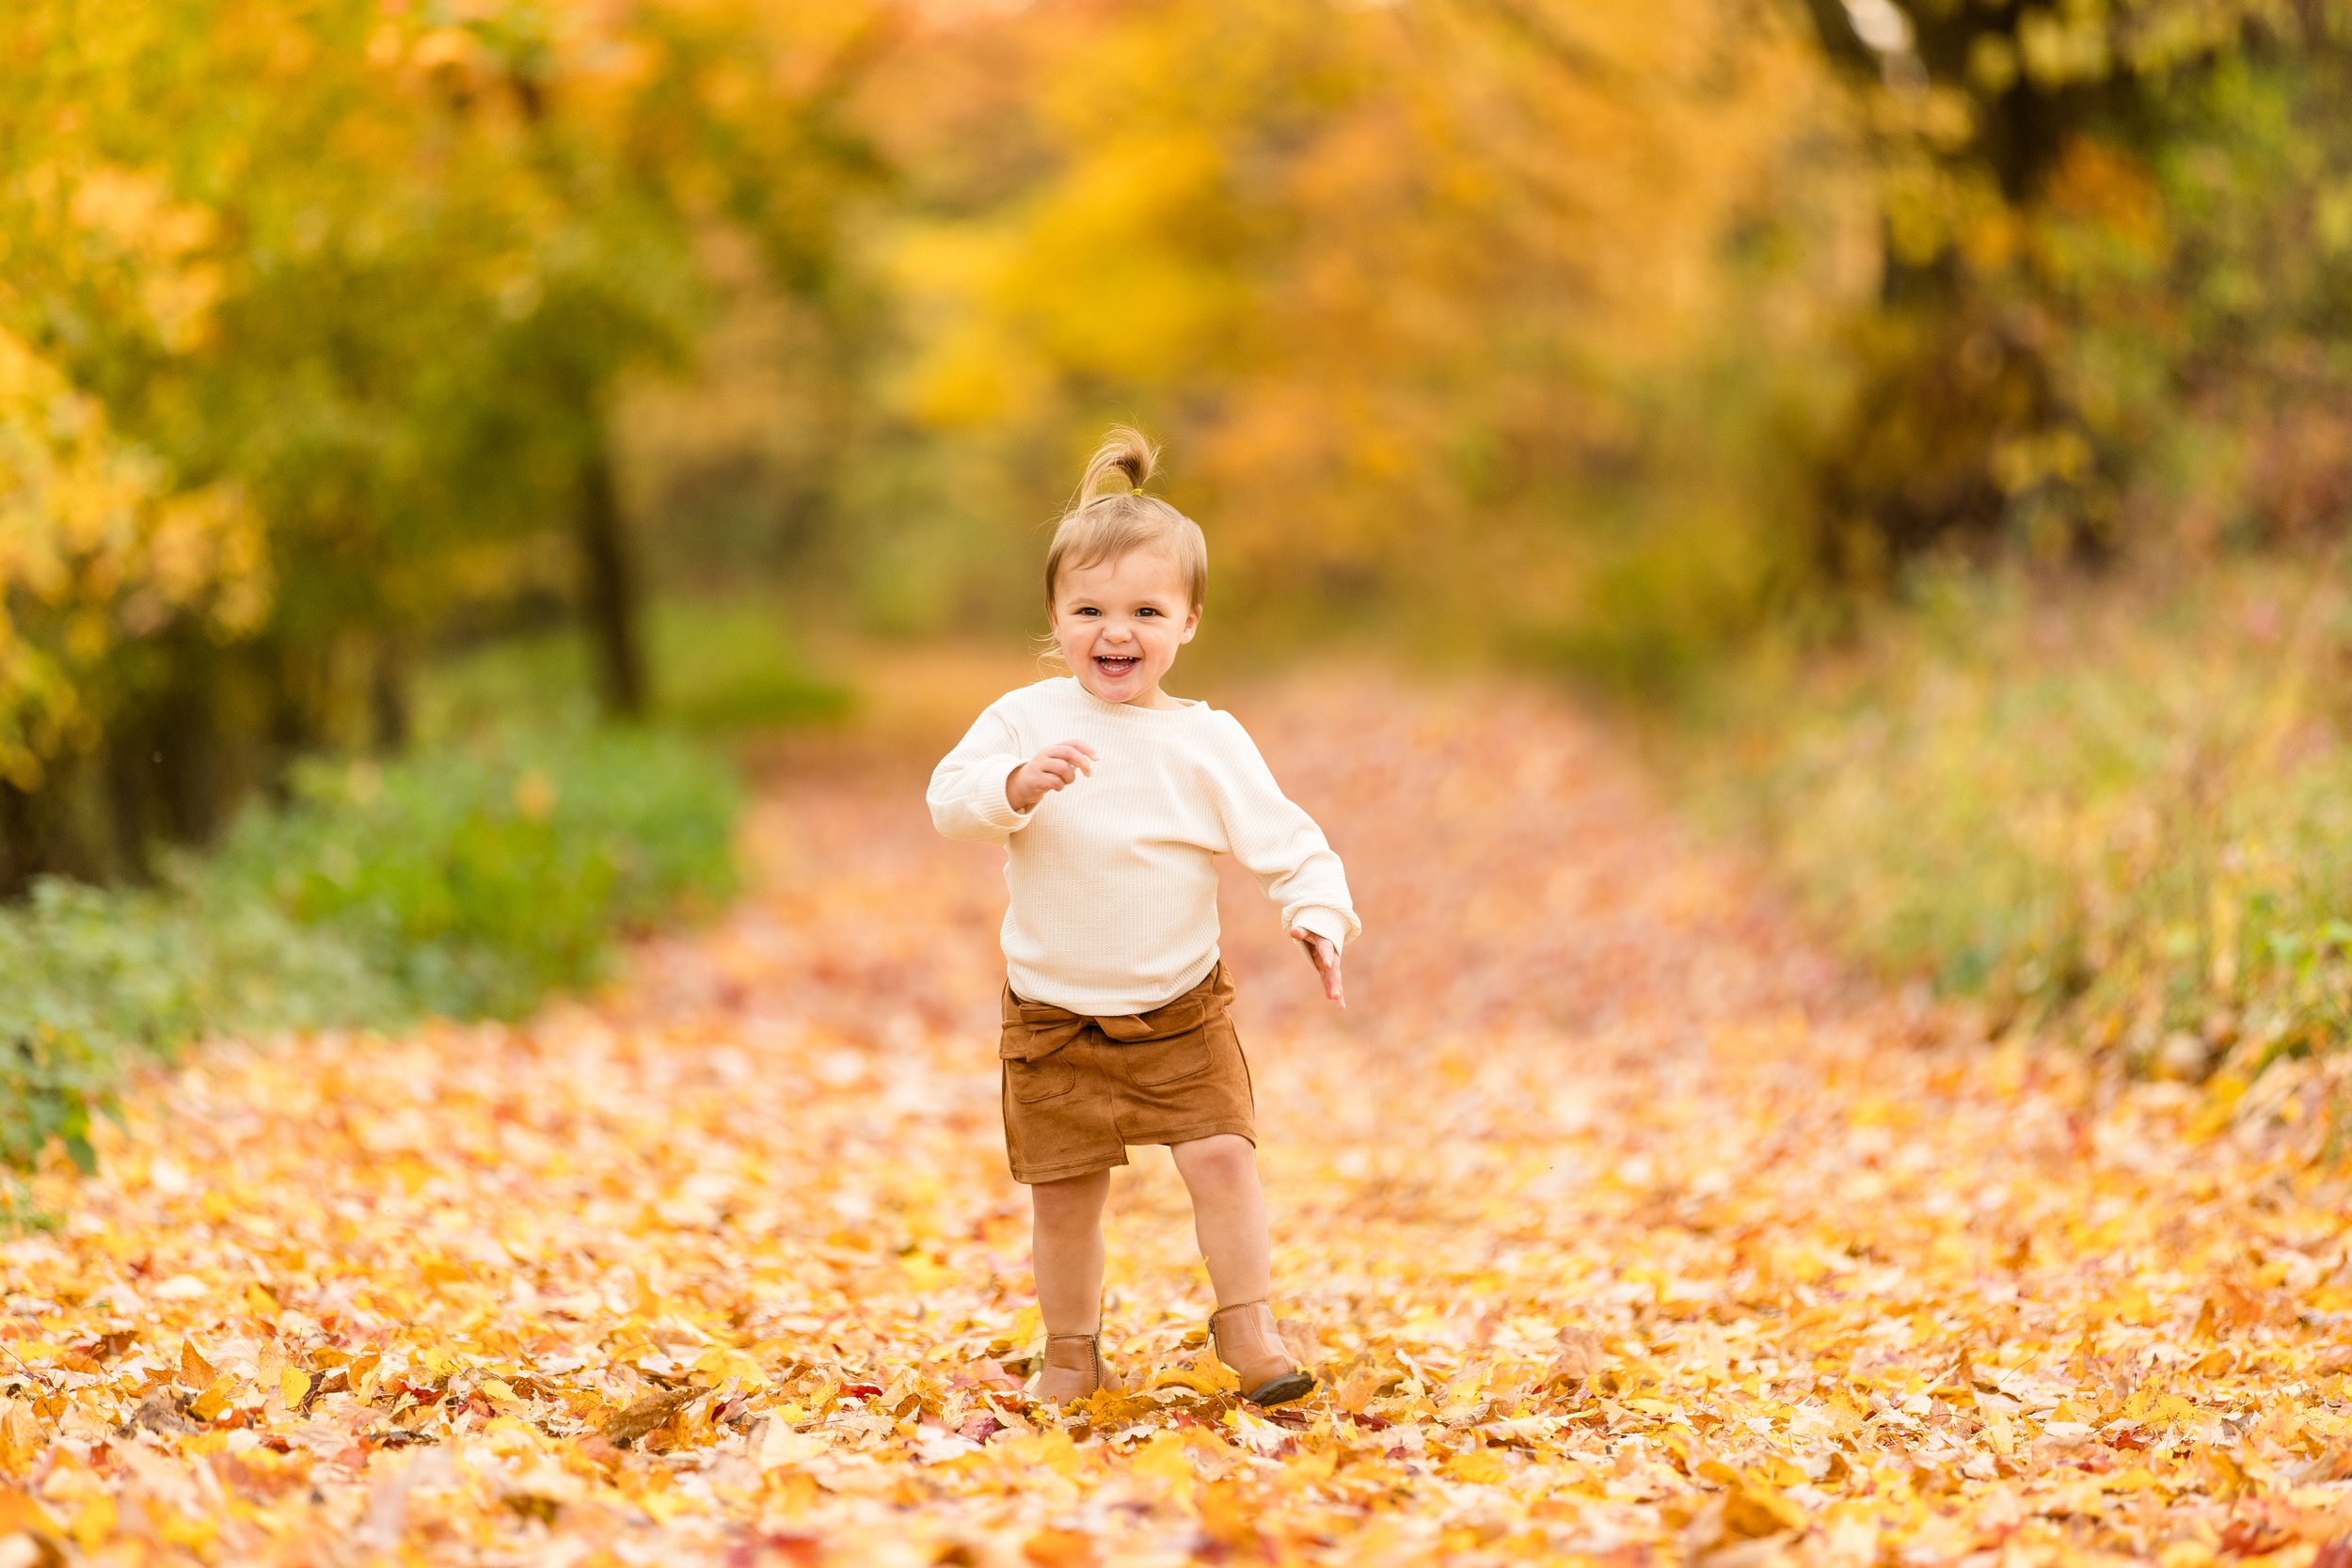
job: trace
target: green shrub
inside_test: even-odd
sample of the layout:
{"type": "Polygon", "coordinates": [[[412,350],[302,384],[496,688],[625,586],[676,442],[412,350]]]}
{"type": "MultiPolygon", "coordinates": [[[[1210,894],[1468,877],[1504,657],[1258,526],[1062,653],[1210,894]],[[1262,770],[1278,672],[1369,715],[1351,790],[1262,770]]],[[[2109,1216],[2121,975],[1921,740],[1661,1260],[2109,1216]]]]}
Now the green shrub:
{"type": "Polygon", "coordinates": [[[301,926],[331,930],[418,1009],[461,1016],[511,1016],[530,1008],[548,989],[580,985],[599,975],[612,929],[645,926],[691,895],[714,896],[729,888],[736,786],[726,770],[674,738],[643,732],[589,732],[585,736],[516,741],[379,768],[371,764],[314,765],[296,770],[294,803],[242,821],[199,880],[207,896],[230,907],[266,902],[301,926]]]}
{"type": "Polygon", "coordinates": [[[554,989],[588,984],[604,972],[613,935],[722,898],[733,888],[731,844],[739,789],[725,764],[673,736],[612,730],[515,736],[434,750],[391,765],[314,763],[297,770],[290,801],[246,815],[215,855],[180,863],[156,891],[105,890],[50,880],[21,906],[0,911],[0,1163],[24,1167],[54,1139],[87,1164],[90,1117],[110,1106],[112,1086],[137,1058],[166,1056],[199,1035],[335,1025],[391,1026],[425,1014],[513,1017],[554,989]]]}
{"type": "Polygon", "coordinates": [[[1722,707],[1684,753],[1703,803],[1756,842],[1811,913],[1881,970],[1987,1001],[1996,1025],[2054,1026],[2171,1071],[2200,1071],[2230,1051],[2249,1068],[2272,1053],[2340,1047],[2352,1030],[2352,722],[2344,673],[2352,663],[2352,594],[2310,569],[2244,565],[2180,589],[2122,585],[2039,595],[2014,584],[1951,578],[1929,584],[1838,658],[1756,662],[1716,688],[1722,707]]]}

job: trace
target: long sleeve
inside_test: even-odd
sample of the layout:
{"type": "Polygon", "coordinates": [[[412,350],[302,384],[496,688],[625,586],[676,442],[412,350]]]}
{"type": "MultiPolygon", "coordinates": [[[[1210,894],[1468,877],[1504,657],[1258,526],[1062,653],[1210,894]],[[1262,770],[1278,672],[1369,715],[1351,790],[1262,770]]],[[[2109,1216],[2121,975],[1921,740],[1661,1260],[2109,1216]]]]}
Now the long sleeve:
{"type": "Polygon", "coordinates": [[[1264,894],[1279,906],[1285,929],[1295,925],[1323,936],[1341,948],[1360,932],[1341,860],[1311,816],[1282,793],[1258,749],[1238,721],[1220,712],[1215,719],[1218,732],[1210,769],[1231,854],[1255,877],[1264,894]]]}
{"type": "Polygon", "coordinates": [[[1250,870],[1286,922],[1343,945],[1359,932],[1343,868],[1311,816],[1286,798],[1240,723],[1201,703],[1149,709],[1104,701],[1068,676],[1040,681],[998,698],[933,772],[926,797],[935,825],[946,838],[995,847],[1001,854],[1008,900],[1001,934],[1008,983],[1018,996],[1097,1018],[1140,1014],[1181,995],[1209,974],[1221,957],[1217,861],[1230,855],[1250,870]],[[1041,746],[1066,740],[1094,752],[1094,768],[1021,814],[1006,799],[1007,777],[1041,746]]]}
{"type": "Polygon", "coordinates": [[[1002,844],[1030,821],[1033,813],[1014,812],[1005,792],[1008,776],[1026,760],[1020,738],[999,704],[983,712],[962,739],[934,769],[926,798],[937,831],[951,841],[1002,844]]]}

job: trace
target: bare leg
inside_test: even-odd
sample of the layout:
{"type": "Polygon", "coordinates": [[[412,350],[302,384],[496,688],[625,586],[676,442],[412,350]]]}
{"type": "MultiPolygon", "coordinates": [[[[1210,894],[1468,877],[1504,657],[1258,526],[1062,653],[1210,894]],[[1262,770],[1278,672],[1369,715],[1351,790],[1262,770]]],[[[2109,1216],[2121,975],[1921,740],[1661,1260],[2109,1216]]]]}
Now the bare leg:
{"type": "Polygon", "coordinates": [[[1109,1171],[1104,1170],[1031,1186],[1033,1209],[1033,1264],[1041,1312],[1048,1334],[1091,1334],[1097,1331],[1105,1259],[1100,1222],[1109,1185],[1109,1171]]]}
{"type": "Polygon", "coordinates": [[[1251,1142],[1236,1134],[1220,1134],[1170,1147],[1171,1154],[1192,1197],[1198,1239],[1219,1307],[1265,1299],[1270,1295],[1270,1243],[1263,1202],[1251,1142]]]}

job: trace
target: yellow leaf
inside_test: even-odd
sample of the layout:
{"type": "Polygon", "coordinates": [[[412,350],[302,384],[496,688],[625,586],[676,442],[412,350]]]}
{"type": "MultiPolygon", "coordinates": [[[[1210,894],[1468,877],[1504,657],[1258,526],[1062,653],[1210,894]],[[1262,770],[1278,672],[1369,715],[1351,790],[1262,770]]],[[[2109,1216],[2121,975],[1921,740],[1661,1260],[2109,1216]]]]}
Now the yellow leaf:
{"type": "Polygon", "coordinates": [[[1093,1542],[1087,1535],[1068,1529],[1048,1528],[1029,1537],[1022,1545],[1023,1560],[1038,1568],[1089,1568],[1098,1561],[1093,1542]]]}
{"type": "Polygon", "coordinates": [[[11,1486],[0,1486],[0,1537],[21,1532],[54,1534],[57,1528],[56,1523],[43,1507],[24,1491],[11,1486]]]}
{"type": "Polygon", "coordinates": [[[1009,1442],[1013,1452],[1025,1463],[1054,1470],[1067,1478],[1074,1478],[1083,1467],[1083,1460],[1070,1435],[1064,1431],[1055,1430],[1009,1442]]]}
{"type": "Polygon", "coordinates": [[[1336,1473],[1340,1455],[1336,1448],[1326,1446],[1302,1450],[1284,1464],[1284,1475],[1291,1483],[1301,1485],[1310,1485],[1327,1480],[1336,1473]]]}
{"type": "Polygon", "coordinates": [[[483,1437],[496,1449],[505,1452],[547,1449],[550,1445],[548,1437],[532,1426],[511,1416],[501,1415],[493,1418],[483,1429],[483,1437]]]}
{"type": "Polygon", "coordinates": [[[745,1389],[756,1392],[769,1386],[769,1381],[756,1359],[743,1351],[732,1347],[719,1346],[706,1352],[693,1362],[695,1370],[707,1373],[714,1382],[733,1380],[745,1389]]]}
{"type": "Polygon", "coordinates": [[[1725,1529],[1736,1536],[1754,1538],[1804,1528],[1805,1521],[1802,1511],[1772,1490],[1749,1486],[1729,1494],[1724,1505],[1724,1521],[1725,1529]]]}
{"type": "Polygon", "coordinates": [[[755,1451],[756,1462],[763,1471],[807,1463],[830,1452],[829,1445],[818,1435],[795,1432],[782,1419],[771,1419],[763,1430],[755,1451]]]}
{"type": "Polygon", "coordinates": [[[189,1405],[189,1413],[199,1420],[212,1421],[225,1411],[232,1402],[235,1391],[234,1378],[224,1375],[218,1378],[189,1405]]]}
{"type": "Polygon", "coordinates": [[[219,1532],[219,1524],[213,1519],[183,1514],[165,1509],[159,1533],[165,1543],[199,1554],[208,1554],[219,1532]]]}
{"type": "Polygon", "coordinates": [[[1154,1388],[1183,1386],[1207,1397],[1232,1391],[1237,1385],[1229,1371],[1222,1380],[1210,1370],[1180,1366],[1161,1370],[1153,1374],[1151,1385],[1154,1388]]]}
{"type": "Polygon", "coordinates": [[[0,1465],[11,1471],[23,1471],[40,1450],[45,1440],[45,1425],[36,1418],[31,1409],[22,1402],[5,1400],[5,1414],[0,1414],[0,1465]]]}
{"type": "Polygon", "coordinates": [[[1196,1470],[1187,1447],[1181,1437],[1164,1431],[1156,1433],[1130,1456],[1127,1465],[1135,1472],[1174,1481],[1185,1481],[1193,1479],[1196,1470]]]}
{"type": "Polygon", "coordinates": [[[1499,1484],[1506,1480],[1509,1473],[1506,1464],[1490,1449],[1482,1448],[1465,1449],[1449,1459],[1441,1472],[1454,1481],[1486,1485],[1499,1484]]]}
{"type": "Polygon", "coordinates": [[[281,1370],[279,1378],[279,1395],[284,1404],[290,1408],[298,1407],[309,1392],[311,1381],[306,1373],[293,1367],[287,1367],[281,1370]]]}
{"type": "Polygon", "coordinates": [[[102,1494],[87,1498],[76,1510],[70,1530],[76,1544],[86,1552],[93,1551],[113,1534],[118,1517],[117,1504],[111,1496],[102,1494]]]}

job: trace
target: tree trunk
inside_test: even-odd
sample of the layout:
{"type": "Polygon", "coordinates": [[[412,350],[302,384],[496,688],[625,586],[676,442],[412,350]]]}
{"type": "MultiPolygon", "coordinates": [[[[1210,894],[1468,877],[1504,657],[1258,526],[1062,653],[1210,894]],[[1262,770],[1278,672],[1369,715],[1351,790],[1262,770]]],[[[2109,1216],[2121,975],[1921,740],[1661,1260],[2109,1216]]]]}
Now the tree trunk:
{"type": "Polygon", "coordinates": [[[107,802],[116,859],[122,874],[142,881],[150,879],[152,872],[151,850],[155,837],[153,803],[156,769],[160,768],[162,756],[151,744],[148,725],[119,721],[110,728],[103,752],[107,802]]]}
{"type": "Polygon", "coordinates": [[[608,714],[637,719],[646,712],[646,683],[640,631],[640,595],[633,557],[626,535],[608,450],[598,441],[582,467],[576,522],[582,572],[583,610],[596,661],[600,693],[608,714]]]}
{"type": "Polygon", "coordinates": [[[235,759],[229,754],[232,741],[221,723],[218,665],[206,660],[177,680],[154,707],[153,752],[159,755],[156,777],[164,826],[170,839],[186,846],[208,842],[226,821],[235,797],[235,759]]]}
{"type": "Polygon", "coordinates": [[[50,758],[42,783],[29,791],[0,782],[0,896],[15,896],[37,877],[60,876],[89,882],[104,881],[112,869],[103,803],[95,798],[88,759],[78,754],[50,758]]]}
{"type": "Polygon", "coordinates": [[[371,681],[370,703],[373,745],[377,753],[393,757],[407,750],[413,728],[408,675],[409,664],[405,644],[396,637],[387,634],[377,638],[371,681]]]}

